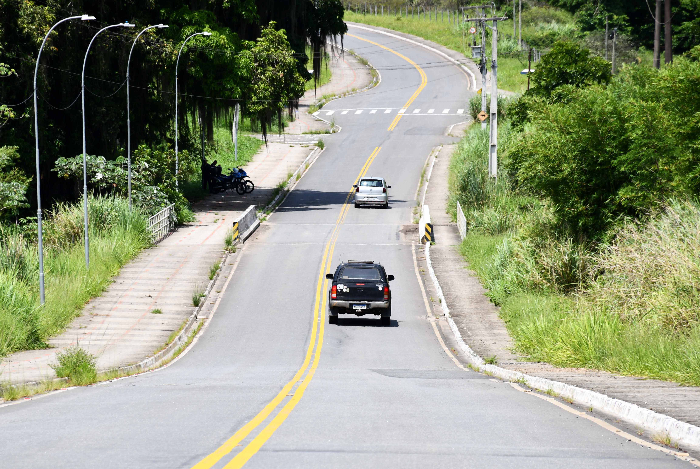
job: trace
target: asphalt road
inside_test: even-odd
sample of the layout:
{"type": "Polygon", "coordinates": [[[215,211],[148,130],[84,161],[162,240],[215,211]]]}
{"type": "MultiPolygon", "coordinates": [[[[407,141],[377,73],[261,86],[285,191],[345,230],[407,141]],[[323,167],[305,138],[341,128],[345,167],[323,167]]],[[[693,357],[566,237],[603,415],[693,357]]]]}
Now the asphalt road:
{"type": "Polygon", "coordinates": [[[448,126],[465,119],[456,110],[467,107],[468,83],[465,74],[433,53],[400,40],[352,28],[344,45],[365,57],[381,71],[382,83],[368,92],[329,103],[324,109],[344,130],[326,139],[327,148],[283,204],[246,246],[220,308],[191,351],[166,369],[93,387],[82,388],[0,408],[0,468],[191,467],[311,467],[557,467],[654,468],[686,465],[671,457],[637,445],[542,400],[515,390],[509,385],[457,367],[442,349],[430,323],[414,266],[412,240],[401,235],[401,227],[412,222],[415,193],[425,159],[448,126]],[[391,327],[379,327],[379,319],[341,317],[339,325],[327,325],[325,300],[327,286],[321,275],[332,270],[340,260],[359,259],[379,260],[396,279],[392,285],[394,303],[391,327]],[[391,185],[391,209],[357,209],[345,203],[352,184],[360,173],[385,177],[391,185]],[[399,111],[413,97],[404,117],[395,122],[399,111]]]}

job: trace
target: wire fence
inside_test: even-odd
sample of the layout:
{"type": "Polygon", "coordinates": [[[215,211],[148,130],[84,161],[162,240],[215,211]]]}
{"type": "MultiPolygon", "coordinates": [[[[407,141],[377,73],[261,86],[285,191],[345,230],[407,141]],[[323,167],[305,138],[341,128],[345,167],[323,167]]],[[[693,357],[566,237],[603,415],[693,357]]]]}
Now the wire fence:
{"type": "Polygon", "coordinates": [[[158,243],[170,233],[175,226],[176,222],[176,215],[173,203],[165,208],[149,218],[148,224],[148,228],[152,235],[154,243],[158,243]]]}
{"type": "Polygon", "coordinates": [[[466,237],[467,229],[466,218],[460,205],[457,201],[457,226],[459,231],[460,237],[462,240],[466,237]]]}

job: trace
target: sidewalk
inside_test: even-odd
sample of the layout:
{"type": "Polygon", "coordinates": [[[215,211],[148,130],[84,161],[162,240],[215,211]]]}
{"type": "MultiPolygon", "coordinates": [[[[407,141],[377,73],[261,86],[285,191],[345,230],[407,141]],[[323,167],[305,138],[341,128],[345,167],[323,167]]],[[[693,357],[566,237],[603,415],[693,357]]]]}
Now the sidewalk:
{"type": "Polygon", "coordinates": [[[19,352],[4,358],[0,364],[0,382],[16,384],[38,382],[56,377],[50,365],[56,363],[56,353],[72,345],[78,344],[96,357],[98,372],[140,362],[161,349],[172,334],[177,332],[194,311],[192,296],[195,290],[204,291],[209,282],[210,268],[223,259],[224,238],[234,219],[252,204],[261,208],[270,201],[274,190],[279,183],[288,179],[288,174],[296,170],[315,147],[273,143],[262,147],[245,169],[257,187],[252,193],[240,196],[233,191],[209,196],[194,206],[196,222],[179,227],[157,245],[144,251],[122,269],[103,295],[90,301],[85,307],[81,316],[75,319],[63,333],[49,340],[50,349],[19,352]]]}
{"type": "Polygon", "coordinates": [[[484,289],[459,252],[460,238],[457,227],[446,213],[448,196],[447,189],[449,158],[455,146],[444,146],[435,163],[424,204],[429,204],[437,243],[430,248],[432,264],[444,294],[450,313],[466,343],[482,358],[494,358],[499,367],[584,388],[661,413],[692,425],[700,426],[700,388],[683,386],[674,383],[651,379],[617,375],[601,371],[572,368],[558,368],[545,363],[530,362],[525,358],[513,352],[514,345],[503,321],[499,316],[497,307],[486,297],[484,289]]]}

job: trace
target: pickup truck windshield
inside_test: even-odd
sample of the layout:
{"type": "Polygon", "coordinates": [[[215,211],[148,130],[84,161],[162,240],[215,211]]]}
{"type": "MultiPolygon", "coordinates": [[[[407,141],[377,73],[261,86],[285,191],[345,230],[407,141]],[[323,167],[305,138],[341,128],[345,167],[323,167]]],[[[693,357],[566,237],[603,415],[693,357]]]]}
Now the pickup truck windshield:
{"type": "Polygon", "coordinates": [[[345,280],[370,280],[379,281],[381,280],[381,276],[377,268],[373,267],[359,267],[345,266],[340,273],[339,278],[345,280]]]}

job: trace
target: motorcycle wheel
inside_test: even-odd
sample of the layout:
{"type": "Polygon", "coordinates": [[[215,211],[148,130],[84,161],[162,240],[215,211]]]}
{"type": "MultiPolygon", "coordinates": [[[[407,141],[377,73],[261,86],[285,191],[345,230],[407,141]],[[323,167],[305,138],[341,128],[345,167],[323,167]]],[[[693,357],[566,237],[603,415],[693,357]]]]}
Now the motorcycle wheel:
{"type": "Polygon", "coordinates": [[[248,193],[249,193],[253,191],[255,187],[253,182],[249,180],[246,180],[245,183],[245,192],[248,193]]]}
{"type": "Polygon", "coordinates": [[[245,184],[241,182],[236,185],[236,192],[240,195],[242,195],[246,193],[246,189],[245,184]]]}

